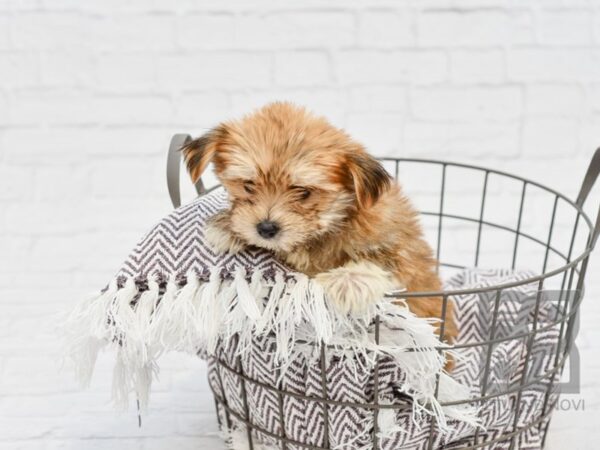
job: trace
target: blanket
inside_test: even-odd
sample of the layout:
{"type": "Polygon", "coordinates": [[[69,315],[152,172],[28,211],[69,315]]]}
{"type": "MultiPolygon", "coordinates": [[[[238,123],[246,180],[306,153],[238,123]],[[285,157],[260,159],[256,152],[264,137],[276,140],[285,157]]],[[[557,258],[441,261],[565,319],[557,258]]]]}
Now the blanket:
{"type": "MultiPolygon", "coordinates": [[[[484,394],[491,396],[478,412],[482,422],[477,427],[467,421],[451,420],[449,430],[442,432],[433,423],[436,418],[425,414],[416,421],[412,420],[411,399],[403,389],[404,373],[391,357],[381,358],[377,380],[379,404],[396,404],[400,410],[381,410],[376,420],[371,410],[354,406],[329,405],[325,414],[323,404],[316,399],[323,396],[322,379],[324,375],[330,400],[356,404],[372,402],[374,397],[374,368],[357,372],[348,361],[332,357],[327,362],[325,371],[308,356],[299,352],[283,373],[279,370],[274,357],[276,343],[269,337],[253,340],[251,350],[237,357],[237,342],[222,343],[216,355],[209,357],[209,383],[220,405],[227,405],[233,412],[229,429],[245,430],[243,422],[245,407],[241,396],[242,383],[235,371],[240,371],[259,383],[245,383],[250,421],[271,434],[253,432],[253,439],[267,450],[280,448],[274,436],[282,435],[295,441],[320,447],[365,449],[371,447],[374,420],[378,421],[379,449],[394,449],[459,448],[493,440],[516,427],[533,426],[517,439],[515,449],[542,449],[542,432],[547,422],[541,419],[544,407],[552,406],[557,394],[554,390],[548,391],[546,374],[553,366],[559,329],[547,325],[555,319],[556,310],[550,302],[541,300],[538,317],[538,328],[542,329],[532,340],[530,364],[524,369],[527,352],[527,338],[521,336],[530,330],[538,292],[535,283],[504,291],[498,298],[494,295],[457,295],[455,301],[456,317],[459,328],[457,345],[467,345],[457,352],[457,364],[451,376],[471,390],[463,399],[472,398],[484,394]],[[284,391],[305,395],[313,399],[284,396],[281,408],[276,393],[268,386],[275,386],[284,391]],[[501,341],[491,346],[470,345],[491,338],[501,341]],[[515,387],[527,385],[520,397],[515,387]],[[495,307],[498,311],[496,323],[491,319],[495,307]],[[324,436],[326,420],[328,436],[324,436]],[[516,401],[520,403],[517,417],[516,401]]],[[[446,282],[446,289],[465,289],[486,287],[527,279],[532,273],[507,270],[471,270],[461,272],[446,282]]],[[[246,431],[229,434],[231,448],[248,448],[246,431]]],[[[482,448],[502,450],[510,448],[510,440],[482,448]]],[[[224,407],[219,406],[220,424],[227,424],[224,407]]],[[[292,450],[304,447],[291,445],[292,450]]]]}
{"type": "MultiPolygon", "coordinates": [[[[521,297],[535,294],[535,286],[527,285],[512,293],[507,291],[499,301],[500,321],[494,328],[497,337],[506,338],[489,350],[481,346],[466,347],[457,354],[458,365],[450,377],[444,370],[444,347],[435,336],[435,321],[416,317],[404,306],[391,303],[398,298],[383,298],[359,316],[343,316],[330,306],[321,288],[307,277],[290,269],[264,250],[252,248],[235,254],[217,254],[204,239],[203,228],[207,219],[228,205],[225,191],[219,188],[164,217],[140,240],[113,279],[101,292],[83,300],[70,314],[64,326],[68,353],[83,384],[89,382],[99,350],[111,347],[116,354],[112,398],[124,407],[133,395],[145,409],[161,355],[169,351],[185,351],[208,359],[210,384],[221,406],[218,412],[228,440],[234,448],[243,448],[248,437],[241,419],[248,419],[264,432],[253,431],[255,440],[277,449],[275,436],[283,436],[298,443],[336,448],[369,448],[375,428],[381,448],[428,448],[430,438],[434,448],[478,437],[489,439],[512,427],[527,424],[540,413],[544,391],[532,382],[523,396],[493,394],[509,386],[534,376],[550,364],[556,329],[537,334],[532,347],[540,363],[527,366],[524,372],[525,339],[511,339],[511,333],[530,326],[531,302],[523,302],[521,297]],[[373,402],[376,392],[378,403],[396,406],[374,414],[372,409],[354,406],[373,402]],[[481,393],[483,377],[490,400],[480,405],[468,400],[481,393]],[[375,316],[381,325],[379,340],[374,337],[375,316]],[[283,395],[281,404],[272,386],[291,395],[283,395]],[[239,371],[254,382],[240,383],[239,371]],[[514,418],[516,401],[525,405],[514,418]],[[324,406],[321,397],[339,403],[324,406]],[[321,355],[321,343],[329,350],[321,355]],[[487,364],[491,370],[481,373],[487,364]]],[[[481,342],[489,337],[489,316],[494,301],[476,296],[455,297],[460,333],[458,342],[481,342]]],[[[526,277],[531,274],[507,271],[467,271],[448,281],[448,288],[477,286],[526,277]]],[[[539,448],[539,426],[525,432],[517,448],[539,448]]]]}

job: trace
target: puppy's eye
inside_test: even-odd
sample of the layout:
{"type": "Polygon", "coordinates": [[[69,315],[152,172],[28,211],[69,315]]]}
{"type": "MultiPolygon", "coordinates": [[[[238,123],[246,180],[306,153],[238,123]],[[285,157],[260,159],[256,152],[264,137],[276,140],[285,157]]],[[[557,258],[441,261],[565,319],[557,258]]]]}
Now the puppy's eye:
{"type": "Polygon", "coordinates": [[[254,183],[251,181],[244,181],[244,182],[243,186],[245,191],[249,194],[253,194],[255,192],[254,187],[254,183]]]}
{"type": "Polygon", "coordinates": [[[293,186],[292,188],[298,195],[301,200],[305,200],[309,198],[311,194],[311,192],[308,188],[297,186],[293,186]]]}

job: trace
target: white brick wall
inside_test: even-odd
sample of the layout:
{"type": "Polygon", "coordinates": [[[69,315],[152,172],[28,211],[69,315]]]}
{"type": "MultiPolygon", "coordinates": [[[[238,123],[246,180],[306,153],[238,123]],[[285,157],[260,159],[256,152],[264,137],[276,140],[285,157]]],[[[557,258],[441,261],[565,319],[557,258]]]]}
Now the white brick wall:
{"type": "MultiPolygon", "coordinates": [[[[197,134],[219,121],[275,99],[292,99],[330,117],[380,155],[427,156],[487,165],[525,175],[574,196],[593,149],[600,144],[600,3],[593,0],[555,0],[508,2],[497,0],[367,0],[279,2],[128,0],[0,0],[0,450],[219,448],[212,403],[204,377],[204,363],[182,356],[169,356],[162,361],[163,372],[143,428],[137,429],[134,412],[116,413],[108,406],[110,366],[103,358],[91,390],[78,391],[69,373],[59,373],[57,341],[53,333],[54,314],[106,282],[138,236],[170,208],[164,182],[164,152],[171,134],[184,131],[197,134]]],[[[580,337],[585,412],[561,412],[554,421],[549,446],[552,450],[593,448],[600,438],[596,423],[600,412],[600,333],[596,324],[600,317],[600,257],[592,261],[580,337]]]]}

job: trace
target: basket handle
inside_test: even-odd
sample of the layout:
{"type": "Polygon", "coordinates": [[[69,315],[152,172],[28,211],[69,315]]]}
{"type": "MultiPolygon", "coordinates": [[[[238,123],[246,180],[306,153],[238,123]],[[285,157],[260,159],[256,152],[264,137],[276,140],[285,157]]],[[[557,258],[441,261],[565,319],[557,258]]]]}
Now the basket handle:
{"type": "MultiPolygon", "coordinates": [[[[182,154],[181,150],[184,145],[191,141],[191,136],[188,134],[181,133],[173,135],[168,150],[166,171],[168,192],[173,206],[175,209],[181,205],[180,182],[180,170],[182,154]]],[[[205,191],[204,185],[200,178],[195,184],[195,188],[198,195],[202,195],[205,191]]]]}
{"type": "MultiPolygon", "coordinates": [[[[595,152],[589,165],[577,198],[576,203],[579,207],[583,207],[584,204],[600,173],[600,147],[595,152]]],[[[591,248],[594,247],[600,233],[600,209],[598,213],[594,229],[591,236],[591,248]]]]}

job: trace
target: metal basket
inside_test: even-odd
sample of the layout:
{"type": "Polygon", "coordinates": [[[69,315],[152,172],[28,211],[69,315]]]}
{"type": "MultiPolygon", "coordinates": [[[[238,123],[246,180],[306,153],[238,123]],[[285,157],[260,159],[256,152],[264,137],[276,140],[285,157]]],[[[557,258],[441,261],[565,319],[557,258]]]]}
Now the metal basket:
{"type": "MultiPolygon", "coordinates": [[[[583,206],[600,172],[600,150],[598,148],[590,164],[575,202],[556,191],[529,180],[500,171],[470,165],[420,159],[380,158],[381,162],[395,178],[399,179],[409,195],[421,209],[422,219],[436,253],[441,271],[477,267],[528,267],[540,274],[516,282],[476,289],[434,292],[407,292],[398,294],[398,298],[441,297],[444,306],[440,339],[444,338],[445,307],[453,296],[469,294],[495,296],[497,302],[504,291],[523,285],[537,282],[538,292],[552,290],[555,294],[557,312],[554,322],[539,324],[537,315],[542,297],[539,293],[535,300],[535,313],[531,319],[529,331],[510,337],[526,342],[526,355],[519,382],[488,393],[487,381],[492,347],[507,338],[495,338],[494,334],[498,313],[497,305],[493,310],[491,333],[487,340],[456,345],[455,349],[477,346],[485,349],[487,356],[479,396],[455,403],[483,404],[498,396],[516,394],[517,401],[510,404],[515,420],[506,431],[491,438],[477,432],[458,447],[463,449],[494,448],[497,443],[514,449],[521,435],[534,427],[538,429],[544,443],[551,415],[558,398],[555,392],[574,340],[577,313],[582,300],[588,259],[600,232],[600,211],[594,224],[584,212],[583,206]],[[557,327],[559,331],[551,366],[533,380],[525,376],[532,357],[531,350],[535,335],[547,327],[557,327]],[[543,404],[539,414],[524,425],[519,425],[522,392],[533,384],[544,387],[543,404]],[[469,248],[453,249],[451,244],[455,234],[461,235],[460,242],[470,242],[469,248]],[[456,188],[452,182],[460,180],[456,188]]],[[[246,393],[246,385],[259,382],[243,373],[241,363],[234,367],[216,357],[217,368],[234,373],[242,388],[244,414],[235,411],[214,391],[216,408],[229,424],[232,417],[246,428],[249,448],[254,449],[253,436],[264,435],[276,440],[281,448],[329,449],[329,444],[319,447],[296,441],[262,428],[251,420],[246,393]]],[[[262,384],[260,385],[277,396],[280,406],[280,429],[285,430],[282,404],[285,397],[300,395],[262,384]]],[[[345,406],[372,410],[376,419],[380,409],[394,406],[378,404],[378,392],[375,388],[373,403],[352,403],[345,406]]],[[[325,415],[328,406],[340,404],[328,398],[325,378],[322,382],[323,396],[300,397],[324,405],[325,415]]],[[[377,423],[374,419],[373,449],[379,448],[377,423]]],[[[434,428],[432,423],[428,444],[420,448],[433,449],[434,428]]],[[[179,148],[185,135],[174,138],[172,148],[179,148]]],[[[325,365],[327,348],[321,345],[321,362],[325,365]]],[[[179,197],[179,187],[171,183],[168,189],[177,191],[175,198],[179,197]]],[[[375,337],[379,336],[379,319],[375,323],[375,337]]],[[[378,362],[374,372],[376,378],[380,367],[378,362]]],[[[328,424],[325,419],[325,437],[328,424]]],[[[403,403],[398,409],[407,407],[403,403]]]]}

